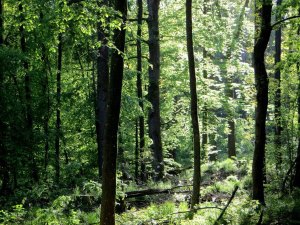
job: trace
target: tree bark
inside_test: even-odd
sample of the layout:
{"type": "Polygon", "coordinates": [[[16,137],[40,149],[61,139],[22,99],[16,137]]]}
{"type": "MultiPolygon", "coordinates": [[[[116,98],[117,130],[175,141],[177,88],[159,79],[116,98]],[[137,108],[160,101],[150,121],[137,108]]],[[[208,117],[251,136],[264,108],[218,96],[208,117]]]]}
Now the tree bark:
{"type": "Polygon", "coordinates": [[[148,98],[152,106],[152,107],[149,111],[148,121],[149,119],[149,135],[153,142],[152,148],[154,155],[154,160],[153,164],[155,173],[155,179],[159,180],[163,178],[164,170],[163,154],[161,136],[160,106],[160,89],[159,85],[160,73],[160,55],[159,32],[159,23],[158,18],[159,6],[160,0],[147,0],[148,6],[149,16],[148,20],[149,38],[148,45],[149,43],[149,64],[150,62],[149,71],[149,79],[148,98]]]}
{"type": "Polygon", "coordinates": [[[135,181],[138,185],[139,175],[139,126],[138,119],[136,119],[135,126],[135,181]]]}
{"type": "Polygon", "coordinates": [[[266,118],[268,102],[268,76],[266,71],[265,62],[265,51],[267,47],[269,40],[271,32],[271,20],[272,4],[270,1],[266,2],[267,1],[260,0],[261,6],[256,5],[256,11],[255,15],[259,16],[260,22],[259,26],[256,26],[255,30],[257,35],[256,42],[254,48],[253,60],[255,77],[256,91],[257,91],[256,98],[257,103],[255,113],[255,147],[254,151],[252,172],[253,186],[253,199],[258,201],[263,204],[265,203],[264,194],[264,186],[263,186],[265,174],[265,155],[266,133],[266,118]]]}
{"type": "Polygon", "coordinates": [[[200,137],[198,117],[197,91],[196,84],[195,62],[194,55],[193,45],[192,22],[192,0],[186,0],[186,23],[187,45],[188,58],[189,68],[190,90],[191,98],[191,114],[193,133],[194,162],[193,185],[193,189],[192,196],[191,205],[192,209],[196,204],[199,204],[200,191],[201,171],[200,167],[201,163],[200,158],[200,137]]]}
{"type": "MultiPolygon", "coordinates": [[[[281,116],[281,72],[280,68],[276,67],[275,72],[275,79],[277,83],[276,89],[275,92],[275,104],[274,102],[275,110],[275,135],[276,165],[278,169],[281,163],[282,163],[281,142],[281,135],[282,131],[281,116]]],[[[277,65],[281,60],[281,38],[282,34],[281,27],[280,25],[277,30],[275,32],[275,66],[279,66],[277,65]]],[[[280,7],[281,5],[282,0],[277,0],[277,7],[280,7]]],[[[281,19],[281,16],[279,16],[279,19],[281,19]]],[[[278,17],[277,15],[276,18],[278,17]]]]}
{"type": "Polygon", "coordinates": [[[60,178],[60,145],[61,125],[61,87],[62,59],[62,44],[63,46],[62,39],[62,33],[60,33],[58,37],[58,52],[57,65],[56,82],[57,87],[56,94],[56,104],[57,102],[56,111],[56,127],[55,146],[55,176],[56,182],[58,185],[60,178]]]}
{"type": "MultiPolygon", "coordinates": [[[[137,88],[137,93],[139,101],[139,106],[141,109],[143,113],[144,113],[143,94],[142,83],[142,48],[141,44],[142,34],[142,27],[143,5],[143,1],[141,0],[137,0],[138,14],[137,19],[138,23],[137,34],[137,44],[136,42],[137,48],[137,84],[136,82],[137,88]]],[[[139,117],[139,149],[140,171],[140,175],[141,181],[146,181],[146,177],[145,164],[143,156],[144,155],[145,139],[145,129],[144,114],[141,115],[139,117]]]]}
{"type": "Polygon", "coordinates": [[[26,116],[26,123],[25,125],[27,133],[26,132],[26,137],[28,153],[30,159],[29,162],[29,169],[31,172],[31,178],[32,176],[34,182],[38,182],[39,178],[38,171],[35,158],[34,149],[33,151],[34,146],[33,139],[34,141],[33,125],[33,121],[32,100],[31,79],[29,72],[29,64],[27,58],[26,60],[27,52],[27,45],[25,35],[25,31],[24,26],[23,24],[25,19],[24,18],[23,6],[21,2],[21,0],[19,4],[19,9],[21,16],[20,15],[20,20],[21,24],[19,28],[20,36],[20,42],[21,50],[25,57],[23,61],[23,66],[25,73],[24,81],[25,85],[25,94],[26,116]]]}
{"type": "MultiPolygon", "coordinates": [[[[5,94],[4,77],[4,73],[2,65],[0,65],[0,109],[1,107],[0,114],[0,174],[2,182],[1,193],[5,194],[8,189],[9,183],[9,169],[7,161],[7,150],[5,142],[6,137],[6,133],[5,114],[5,100],[4,98],[5,94]]],[[[4,43],[3,35],[4,29],[3,7],[3,2],[4,1],[0,0],[0,48],[2,48],[4,43]]]]}
{"type": "MultiPolygon", "coordinates": [[[[104,133],[106,114],[107,103],[107,99],[109,80],[109,50],[107,44],[108,43],[101,21],[97,25],[97,32],[98,40],[102,45],[98,48],[97,59],[97,82],[96,105],[96,134],[97,138],[98,158],[98,172],[100,179],[102,175],[103,157],[103,151],[104,133]]],[[[109,1],[105,0],[101,4],[107,5],[109,1]]]]}
{"type": "MultiPolygon", "coordinates": [[[[293,186],[296,187],[300,188],[300,63],[297,63],[298,82],[298,95],[297,99],[298,107],[298,142],[297,155],[295,169],[295,175],[293,183],[293,186]]],[[[299,38],[300,36],[300,27],[298,27],[298,33],[297,31],[299,38]]],[[[300,7],[298,10],[298,14],[300,15],[300,7]]]]}
{"type": "MultiPolygon", "coordinates": [[[[117,142],[119,118],[120,114],[121,100],[122,84],[124,64],[123,57],[117,50],[113,50],[111,60],[111,73],[110,77],[106,120],[105,125],[103,157],[103,173],[101,210],[100,219],[100,225],[115,225],[115,208],[116,186],[116,170],[117,148],[117,142]]],[[[115,2],[115,9],[122,13],[123,23],[121,30],[115,30],[114,39],[114,44],[119,51],[124,52],[125,44],[125,29],[124,29],[127,13],[127,0],[119,0],[115,2]]]]}

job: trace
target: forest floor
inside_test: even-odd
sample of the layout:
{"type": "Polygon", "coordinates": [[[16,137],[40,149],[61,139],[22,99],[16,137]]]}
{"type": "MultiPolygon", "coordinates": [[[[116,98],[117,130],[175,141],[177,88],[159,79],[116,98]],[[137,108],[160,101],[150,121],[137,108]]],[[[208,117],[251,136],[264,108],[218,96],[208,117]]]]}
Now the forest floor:
{"type": "MultiPolygon", "coordinates": [[[[124,200],[117,202],[116,224],[125,225],[186,224],[192,225],[227,224],[239,224],[244,225],[258,224],[262,214],[263,218],[262,224],[299,224],[300,208],[298,195],[280,195],[276,189],[275,180],[273,185],[268,185],[266,193],[267,199],[266,207],[261,207],[256,201],[252,201],[250,197],[251,191],[251,177],[249,173],[248,162],[244,160],[226,160],[202,165],[201,202],[191,212],[189,202],[192,189],[192,169],[184,170],[180,175],[170,176],[162,182],[157,183],[152,181],[142,185],[137,185],[134,181],[124,182],[118,179],[117,197],[124,200]]],[[[23,202],[13,205],[17,198],[8,200],[11,206],[0,210],[0,224],[6,225],[11,224],[31,224],[35,225],[48,224],[84,224],[88,225],[99,224],[101,185],[94,181],[85,181],[81,187],[77,186],[72,189],[62,189],[54,195],[46,184],[33,187],[31,192],[23,193],[23,202]]]]}

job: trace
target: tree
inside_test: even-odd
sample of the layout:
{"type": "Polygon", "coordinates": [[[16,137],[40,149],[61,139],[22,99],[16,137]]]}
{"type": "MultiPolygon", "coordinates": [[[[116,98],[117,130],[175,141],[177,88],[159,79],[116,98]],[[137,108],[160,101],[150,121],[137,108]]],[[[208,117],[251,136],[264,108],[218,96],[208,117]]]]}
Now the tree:
{"type": "MultiPolygon", "coordinates": [[[[137,79],[136,83],[137,89],[137,93],[139,101],[139,108],[140,106],[142,112],[144,113],[143,93],[142,84],[142,48],[141,43],[142,35],[142,31],[143,2],[142,0],[137,0],[138,13],[137,18],[137,43],[136,41],[137,49],[137,79]]],[[[139,144],[138,149],[139,147],[140,163],[141,161],[140,168],[140,176],[142,181],[145,181],[146,177],[145,176],[145,164],[143,154],[144,156],[145,138],[145,129],[144,114],[140,114],[138,122],[139,128],[139,144]]]]}
{"type": "Polygon", "coordinates": [[[253,59],[254,71],[255,75],[256,95],[255,123],[255,146],[253,158],[252,176],[253,182],[253,199],[258,201],[263,204],[265,203],[264,194],[264,185],[263,185],[265,177],[264,170],[265,172],[265,155],[266,133],[266,118],[268,102],[268,77],[265,64],[265,51],[267,47],[272,29],[271,22],[272,2],[264,0],[256,0],[255,11],[256,18],[255,22],[256,24],[255,28],[256,40],[254,48],[253,59]]]}
{"type": "MultiPolygon", "coordinates": [[[[5,93],[4,78],[4,73],[3,68],[1,65],[0,72],[0,109],[1,107],[0,114],[0,166],[0,174],[2,182],[2,185],[0,189],[4,194],[8,189],[9,175],[9,171],[7,163],[7,153],[5,141],[6,132],[5,115],[5,102],[4,97],[5,93]]],[[[0,0],[0,48],[2,49],[4,44],[3,35],[4,30],[4,26],[3,9],[4,9],[3,2],[4,1],[0,0]]]]}
{"type": "Polygon", "coordinates": [[[159,8],[160,0],[147,0],[148,6],[149,15],[148,20],[149,38],[148,42],[149,48],[149,78],[148,99],[150,102],[152,107],[149,111],[148,119],[149,127],[149,135],[153,142],[151,147],[153,151],[154,155],[154,160],[153,164],[155,173],[155,178],[158,180],[162,179],[164,171],[163,153],[161,137],[161,132],[160,109],[160,89],[159,85],[160,75],[160,55],[159,32],[159,8]]]}
{"type": "MultiPolygon", "coordinates": [[[[297,61],[297,66],[298,84],[298,93],[297,97],[298,109],[297,107],[298,113],[298,140],[297,155],[295,169],[295,175],[294,179],[293,186],[296,187],[300,188],[300,63],[298,62],[297,61]]],[[[298,26],[298,30],[297,33],[300,38],[300,26],[298,26]]],[[[298,10],[298,15],[300,15],[300,6],[298,10]]]]}
{"type": "Polygon", "coordinates": [[[63,48],[62,37],[62,33],[59,33],[58,38],[58,49],[57,64],[56,83],[57,87],[56,92],[56,101],[57,105],[56,110],[56,127],[55,146],[55,172],[56,183],[59,183],[60,175],[60,145],[61,125],[61,83],[62,63],[62,55],[63,51],[62,46],[63,48]]]}
{"type": "Polygon", "coordinates": [[[191,204],[192,209],[196,204],[199,204],[200,190],[201,173],[200,166],[201,165],[200,158],[200,137],[198,117],[197,91],[196,84],[196,80],[195,63],[193,45],[192,21],[192,0],[186,0],[186,23],[187,45],[188,58],[189,68],[190,90],[191,100],[190,105],[191,103],[191,114],[193,133],[193,138],[194,160],[193,186],[191,204]]]}
{"type": "MultiPolygon", "coordinates": [[[[105,25],[98,21],[97,28],[97,36],[98,40],[101,44],[97,51],[97,79],[96,102],[96,132],[98,151],[98,169],[99,177],[103,176],[102,175],[103,155],[103,149],[104,133],[106,114],[107,98],[109,78],[109,50],[107,45],[108,41],[108,38],[103,26],[105,25]]],[[[101,7],[106,6],[109,2],[106,0],[102,2],[101,7]]]]}
{"type": "Polygon", "coordinates": [[[118,130],[122,88],[122,84],[124,64],[123,56],[117,51],[120,51],[123,55],[125,47],[125,25],[127,14],[127,0],[119,0],[115,2],[115,9],[121,12],[122,16],[121,30],[115,29],[114,38],[113,38],[116,49],[112,50],[111,63],[111,72],[110,76],[107,109],[107,115],[105,125],[103,157],[103,178],[102,187],[101,210],[100,225],[115,225],[115,208],[116,186],[116,170],[118,130]]]}
{"type": "MultiPolygon", "coordinates": [[[[236,157],[236,135],[235,112],[229,106],[227,118],[228,116],[228,124],[229,130],[227,146],[228,150],[228,158],[236,157]]],[[[237,23],[237,27],[233,34],[233,37],[227,52],[226,53],[226,64],[230,60],[236,47],[236,45],[241,35],[242,26],[244,21],[244,16],[246,7],[248,7],[249,1],[250,0],[246,0],[238,17],[236,23],[237,23]]],[[[232,84],[234,80],[230,75],[229,77],[227,70],[227,65],[226,67],[226,72],[227,76],[228,76],[226,80],[225,89],[227,100],[232,99],[236,99],[235,91],[232,84]]]]}
{"type": "MultiPolygon", "coordinates": [[[[282,130],[281,117],[281,71],[279,65],[278,67],[278,63],[280,63],[281,59],[281,38],[282,34],[281,27],[280,25],[277,30],[275,32],[275,67],[276,65],[275,74],[276,85],[275,96],[275,104],[274,102],[275,110],[275,146],[276,154],[277,166],[280,166],[282,160],[281,147],[281,136],[282,130]]],[[[281,4],[282,0],[277,0],[277,8],[281,6],[281,4]]],[[[280,15],[280,8],[279,10],[276,15],[277,15],[276,18],[281,18],[280,15]]]]}
{"type": "Polygon", "coordinates": [[[30,159],[29,165],[30,165],[29,171],[31,171],[31,174],[34,182],[37,182],[39,179],[38,171],[36,163],[35,154],[33,148],[34,150],[34,146],[33,139],[34,141],[33,120],[32,100],[31,77],[29,71],[29,63],[27,59],[26,60],[27,54],[27,46],[25,32],[24,24],[23,24],[25,21],[25,17],[23,9],[22,1],[19,1],[20,20],[21,24],[19,28],[20,36],[20,45],[22,53],[24,54],[23,65],[25,75],[24,80],[25,94],[26,116],[26,120],[25,124],[26,130],[26,137],[28,154],[30,159]]]}

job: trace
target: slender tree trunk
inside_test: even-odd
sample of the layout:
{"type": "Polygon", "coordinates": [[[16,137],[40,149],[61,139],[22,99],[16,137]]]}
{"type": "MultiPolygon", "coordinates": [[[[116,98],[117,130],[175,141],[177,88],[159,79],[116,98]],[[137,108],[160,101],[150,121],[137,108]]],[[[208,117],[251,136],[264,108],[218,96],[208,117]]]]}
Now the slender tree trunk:
{"type": "MultiPolygon", "coordinates": [[[[7,151],[5,142],[6,136],[6,132],[7,128],[5,122],[5,102],[4,98],[5,94],[4,77],[4,73],[2,65],[0,65],[0,109],[1,107],[0,114],[0,174],[0,178],[2,181],[2,187],[0,188],[0,192],[5,194],[8,189],[9,183],[9,169],[7,161],[7,151]]],[[[3,2],[4,1],[0,0],[0,48],[2,48],[4,43],[3,36],[4,28],[3,7],[3,2]]]]}
{"type": "Polygon", "coordinates": [[[135,128],[135,180],[138,185],[139,175],[139,126],[138,119],[136,119],[135,128]]]}
{"type": "MultiPolygon", "coordinates": [[[[297,154],[295,170],[295,175],[294,179],[293,186],[296,187],[300,188],[300,63],[297,63],[298,84],[298,95],[297,99],[298,107],[298,143],[297,154]]],[[[298,27],[298,35],[300,38],[300,27],[298,27]]],[[[300,15],[300,7],[298,10],[298,15],[300,15]]]]}
{"type": "Polygon", "coordinates": [[[56,99],[57,103],[56,110],[56,127],[55,146],[55,176],[56,182],[58,185],[60,178],[60,145],[61,125],[61,87],[62,59],[62,44],[63,46],[62,39],[62,33],[60,33],[58,37],[58,49],[57,68],[56,81],[57,86],[56,99]]]}
{"type": "MultiPolygon", "coordinates": [[[[277,168],[279,168],[282,162],[281,143],[282,124],[281,123],[282,119],[281,118],[281,72],[280,68],[277,67],[275,70],[275,79],[277,83],[275,94],[275,105],[274,103],[275,109],[275,140],[276,160],[276,164],[277,168]]],[[[275,32],[275,65],[279,66],[278,65],[278,64],[281,60],[281,38],[282,34],[281,27],[280,25],[277,30],[275,32]]],[[[277,0],[277,7],[280,7],[281,5],[282,0],[277,0]]],[[[279,18],[276,21],[281,19],[281,16],[275,16],[279,18]]]]}
{"type": "MultiPolygon", "coordinates": [[[[102,194],[100,222],[101,225],[115,225],[115,209],[116,187],[116,170],[117,148],[117,144],[118,128],[120,112],[121,102],[122,84],[124,64],[123,58],[121,54],[119,54],[117,50],[113,50],[111,60],[111,72],[109,86],[107,114],[105,125],[103,157],[103,171],[102,194]]],[[[125,44],[125,28],[124,30],[127,14],[127,0],[119,0],[115,2],[115,9],[121,12],[123,16],[123,26],[121,30],[115,30],[114,39],[114,44],[119,51],[124,52],[125,44]]]]}
{"type": "Polygon", "coordinates": [[[198,114],[197,93],[196,82],[195,63],[193,45],[192,22],[192,0],[186,0],[186,23],[187,45],[188,56],[189,68],[190,87],[191,101],[191,114],[193,133],[193,137],[194,159],[194,165],[193,184],[193,188],[191,205],[192,209],[196,204],[199,204],[200,190],[201,173],[200,166],[201,165],[200,158],[200,136],[199,129],[198,114]]]}
{"type": "Polygon", "coordinates": [[[229,130],[229,132],[227,138],[227,144],[228,154],[228,158],[232,158],[236,157],[236,147],[235,130],[234,111],[235,110],[231,108],[230,105],[229,101],[233,101],[235,98],[234,91],[232,85],[233,79],[230,77],[229,76],[226,80],[226,82],[225,86],[226,90],[225,90],[229,108],[227,114],[227,122],[229,130]]]}
{"type": "MultiPolygon", "coordinates": [[[[201,155],[203,160],[206,160],[208,153],[207,149],[208,141],[208,107],[206,101],[204,101],[202,120],[202,128],[203,126],[202,133],[202,141],[201,146],[202,144],[201,150],[202,148],[202,153],[201,155]]],[[[207,79],[207,71],[206,67],[207,53],[206,49],[203,49],[203,59],[204,63],[203,70],[203,78],[206,79],[207,79]]],[[[206,15],[207,13],[207,6],[205,2],[204,1],[203,8],[203,14],[206,15]]],[[[206,95],[208,90],[206,82],[204,80],[204,90],[203,94],[206,95]]],[[[206,25],[205,23],[204,26],[206,25]]]]}
{"type": "MultiPolygon", "coordinates": [[[[96,106],[96,131],[98,151],[98,170],[100,179],[102,175],[103,157],[103,153],[104,131],[106,115],[107,99],[109,80],[109,50],[107,44],[108,42],[103,27],[103,25],[100,21],[97,26],[97,30],[98,40],[102,45],[98,48],[97,59],[97,83],[96,106]]],[[[107,5],[109,1],[105,0],[101,4],[107,5]]]]}
{"type": "Polygon", "coordinates": [[[266,133],[266,118],[268,102],[268,78],[265,65],[265,51],[267,47],[269,40],[271,32],[271,21],[272,3],[270,2],[266,3],[265,1],[261,0],[260,1],[262,5],[260,9],[256,8],[255,16],[259,16],[260,22],[259,26],[256,26],[256,42],[254,48],[253,60],[255,76],[255,81],[257,93],[256,98],[257,103],[255,112],[255,147],[254,151],[252,172],[253,184],[253,199],[258,201],[263,204],[265,203],[264,196],[264,186],[263,186],[265,174],[265,155],[266,133]]]}
{"type": "Polygon", "coordinates": [[[45,138],[44,152],[44,168],[46,172],[48,164],[49,158],[49,130],[50,110],[50,101],[49,84],[48,73],[47,69],[48,59],[47,59],[45,46],[43,44],[42,51],[42,60],[44,64],[43,72],[45,77],[44,76],[43,90],[45,97],[46,110],[43,121],[43,125],[45,138]]]}
{"type": "MultiPolygon", "coordinates": [[[[141,0],[137,0],[138,14],[137,19],[138,23],[137,34],[137,44],[136,42],[137,48],[137,84],[136,82],[137,88],[137,93],[139,100],[139,106],[141,109],[143,113],[144,113],[143,94],[142,83],[142,48],[141,44],[142,34],[142,27],[143,5],[143,1],[141,0]]],[[[140,175],[141,181],[146,181],[145,166],[144,158],[143,157],[144,153],[145,141],[145,128],[144,115],[143,114],[139,116],[139,147],[140,175]]]]}
{"type": "MultiPolygon", "coordinates": [[[[235,114],[233,110],[229,109],[227,117],[228,117],[228,127],[229,129],[227,146],[228,150],[228,158],[236,157],[236,137],[235,133],[236,129],[235,120],[235,114]]],[[[250,0],[246,0],[239,16],[237,20],[237,26],[227,53],[226,54],[226,61],[229,61],[235,48],[240,36],[244,19],[245,11],[248,6],[250,0]]],[[[233,77],[228,77],[226,81],[226,95],[229,101],[230,99],[234,100],[236,96],[235,97],[235,92],[233,87],[231,83],[235,81],[231,78],[233,77]]],[[[228,74],[227,69],[227,64],[226,67],[226,74],[228,74]]]]}
{"type": "Polygon", "coordinates": [[[159,22],[158,18],[159,6],[160,0],[147,0],[148,6],[149,16],[148,20],[149,38],[148,45],[149,43],[149,64],[150,62],[149,71],[149,79],[148,98],[152,106],[152,107],[149,111],[149,118],[148,116],[149,124],[149,135],[153,142],[152,148],[154,155],[154,162],[153,162],[155,174],[156,172],[155,179],[158,180],[162,179],[164,172],[163,152],[162,148],[161,133],[160,108],[160,89],[159,85],[160,73],[160,55],[159,32],[159,22]]]}
{"type": "Polygon", "coordinates": [[[228,158],[236,157],[236,147],[235,130],[235,123],[233,119],[230,119],[228,122],[228,124],[230,132],[228,135],[228,158]]]}
{"type": "MultiPolygon", "coordinates": [[[[26,58],[23,61],[23,67],[25,72],[25,76],[24,81],[25,85],[26,117],[26,123],[25,125],[27,133],[26,132],[26,137],[28,153],[30,160],[29,165],[30,163],[30,166],[31,176],[36,183],[39,179],[37,166],[36,163],[34,151],[34,144],[33,121],[32,100],[31,79],[29,72],[29,64],[26,58]]],[[[20,0],[19,9],[19,10],[21,14],[21,24],[19,28],[21,38],[20,39],[21,50],[24,55],[26,56],[27,52],[27,46],[26,42],[24,24],[23,26],[24,21],[24,17],[23,6],[20,0]]]]}

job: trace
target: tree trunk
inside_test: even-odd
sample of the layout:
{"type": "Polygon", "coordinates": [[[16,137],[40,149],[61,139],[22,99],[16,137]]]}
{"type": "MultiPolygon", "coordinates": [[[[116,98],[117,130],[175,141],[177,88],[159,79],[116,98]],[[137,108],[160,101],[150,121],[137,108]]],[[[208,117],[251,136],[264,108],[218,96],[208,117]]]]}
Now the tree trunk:
{"type": "Polygon", "coordinates": [[[259,16],[260,22],[259,27],[257,24],[255,31],[257,36],[256,41],[254,48],[253,60],[255,77],[256,91],[257,89],[256,99],[257,103],[255,113],[255,147],[254,151],[252,172],[253,184],[253,199],[258,201],[263,204],[265,203],[264,196],[264,188],[263,184],[265,175],[265,155],[266,133],[266,118],[268,102],[268,76],[266,71],[265,62],[265,51],[267,47],[269,40],[271,32],[271,26],[270,24],[271,20],[272,4],[271,2],[267,3],[261,0],[262,8],[256,8],[255,16],[259,16]]]}
{"type": "MultiPolygon", "coordinates": [[[[203,160],[206,160],[208,153],[208,107],[206,101],[204,101],[202,120],[202,127],[203,125],[202,134],[202,141],[201,146],[202,144],[201,150],[202,148],[202,153],[201,155],[203,160]]],[[[207,71],[206,67],[207,53],[206,49],[203,49],[203,59],[204,63],[203,68],[203,78],[206,79],[207,79],[207,71]]],[[[206,82],[204,80],[204,90],[203,95],[207,94],[208,90],[206,82]]],[[[204,4],[203,8],[204,6],[203,14],[206,14],[207,12],[207,7],[205,3],[204,4]]]]}
{"type": "MultiPolygon", "coordinates": [[[[141,0],[137,0],[138,14],[137,19],[138,23],[137,34],[137,82],[137,93],[139,101],[139,106],[141,109],[143,113],[144,113],[143,94],[142,83],[142,48],[141,44],[142,32],[142,27],[143,5],[143,1],[141,0]]],[[[146,181],[145,166],[144,158],[143,157],[144,153],[145,141],[145,129],[144,114],[139,116],[139,150],[140,170],[141,168],[140,175],[141,181],[146,181]]]]}
{"type": "MultiPolygon", "coordinates": [[[[277,67],[275,70],[275,79],[277,83],[275,94],[275,104],[274,102],[275,110],[275,137],[276,165],[278,169],[282,162],[281,143],[281,135],[282,131],[281,116],[281,72],[280,68],[277,67]]],[[[281,30],[281,26],[279,26],[277,30],[275,32],[275,66],[279,66],[277,65],[281,60],[281,38],[282,34],[281,30]]],[[[277,0],[277,7],[280,7],[281,5],[282,0],[277,0]]],[[[279,18],[278,20],[277,18],[276,21],[281,19],[281,16],[275,16],[279,18]]]]}
{"type": "Polygon", "coordinates": [[[191,205],[192,209],[196,204],[199,204],[200,190],[201,173],[200,164],[200,138],[199,127],[198,116],[197,93],[196,82],[195,63],[193,46],[192,23],[192,0],[186,0],[186,25],[187,43],[187,47],[189,67],[190,88],[191,100],[191,114],[193,133],[193,137],[194,159],[194,165],[193,184],[193,188],[191,205]]]}
{"type": "Polygon", "coordinates": [[[61,80],[62,60],[62,33],[60,33],[58,37],[58,49],[57,68],[57,72],[56,76],[57,82],[57,88],[56,99],[57,103],[56,110],[56,127],[55,146],[55,176],[56,182],[58,185],[60,178],[60,145],[61,125],[61,115],[60,117],[61,111],[61,80]]]}
{"type": "Polygon", "coordinates": [[[138,130],[139,126],[138,119],[136,119],[135,128],[135,180],[138,185],[139,175],[139,134],[138,136],[139,132],[139,128],[138,130]]]}
{"type": "MultiPolygon", "coordinates": [[[[98,40],[102,45],[98,48],[97,59],[97,83],[96,106],[96,134],[97,138],[98,156],[98,170],[100,179],[102,175],[103,157],[103,152],[104,132],[106,115],[107,99],[108,88],[109,78],[109,50],[107,44],[108,42],[101,22],[99,22],[97,26],[97,30],[98,40]]],[[[101,4],[107,5],[109,1],[105,0],[101,4]]]]}
{"type": "MultiPolygon", "coordinates": [[[[28,153],[30,160],[29,165],[29,169],[31,172],[31,178],[32,176],[34,182],[38,182],[39,178],[38,173],[35,157],[34,150],[34,144],[33,121],[32,100],[31,82],[31,78],[29,72],[29,64],[26,58],[23,61],[23,66],[25,73],[24,84],[25,82],[25,94],[26,116],[26,123],[25,125],[27,133],[26,132],[26,137],[28,153]]],[[[20,39],[20,44],[22,53],[26,56],[27,52],[27,46],[25,36],[25,31],[24,26],[23,24],[25,19],[24,18],[23,6],[20,0],[19,9],[21,16],[21,24],[19,28],[21,38],[20,39]]]]}
{"type": "MultiPolygon", "coordinates": [[[[227,146],[228,150],[228,158],[236,157],[236,149],[235,120],[234,110],[228,109],[228,116],[227,114],[228,120],[228,127],[229,129],[227,146]]],[[[226,54],[226,60],[229,61],[235,48],[240,36],[244,19],[245,10],[249,3],[249,0],[246,0],[243,7],[241,12],[237,20],[237,26],[227,53],[226,54]]],[[[234,81],[231,76],[226,79],[225,89],[226,88],[225,93],[227,97],[228,101],[232,98],[234,100],[236,96],[235,97],[235,92],[233,87],[232,86],[232,82],[235,82],[234,81]]],[[[227,69],[227,65],[225,66],[226,70],[226,74],[228,74],[227,69]]]]}
{"type": "MultiPolygon", "coordinates": [[[[103,157],[103,168],[102,197],[101,206],[100,225],[115,225],[115,208],[116,186],[116,170],[117,148],[117,144],[118,128],[120,111],[122,84],[124,64],[123,57],[117,50],[113,50],[111,60],[111,72],[109,86],[107,114],[105,125],[103,157]]],[[[123,16],[123,26],[121,30],[115,30],[114,39],[114,44],[119,51],[124,52],[125,44],[125,29],[124,29],[127,13],[127,0],[118,0],[115,4],[115,9],[121,12],[123,16]]]]}
{"type": "Polygon", "coordinates": [[[153,142],[152,148],[154,155],[154,160],[153,164],[155,173],[155,179],[158,180],[162,179],[164,171],[163,153],[162,148],[161,133],[160,110],[160,90],[159,86],[160,72],[160,56],[159,33],[159,23],[158,18],[159,6],[160,0],[147,0],[148,6],[149,16],[148,20],[149,38],[148,45],[149,43],[149,64],[150,62],[149,71],[149,79],[148,98],[152,106],[152,107],[149,111],[149,118],[148,116],[149,124],[149,135],[153,142]]]}
{"type": "MultiPolygon", "coordinates": [[[[298,145],[297,154],[295,170],[295,175],[294,179],[293,186],[296,187],[300,188],[300,63],[297,63],[298,82],[298,95],[297,99],[298,107],[298,145]]],[[[298,27],[298,35],[300,38],[300,27],[298,27]]],[[[298,10],[298,14],[300,15],[300,7],[298,10]]]]}
{"type": "MultiPolygon", "coordinates": [[[[0,188],[0,192],[4,194],[5,194],[8,189],[9,181],[9,170],[7,160],[7,151],[5,142],[6,136],[5,112],[5,102],[4,98],[5,94],[4,77],[4,73],[2,65],[1,64],[0,71],[0,109],[1,107],[0,114],[0,174],[0,178],[2,181],[2,187],[0,188]]],[[[3,12],[3,4],[2,0],[0,0],[0,48],[2,48],[4,43],[3,36],[4,27],[3,12]]]]}
{"type": "Polygon", "coordinates": [[[236,157],[236,147],[235,130],[235,123],[233,119],[232,118],[228,120],[228,124],[230,132],[228,135],[228,158],[236,157]]]}

